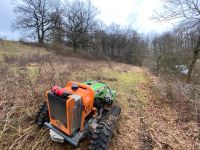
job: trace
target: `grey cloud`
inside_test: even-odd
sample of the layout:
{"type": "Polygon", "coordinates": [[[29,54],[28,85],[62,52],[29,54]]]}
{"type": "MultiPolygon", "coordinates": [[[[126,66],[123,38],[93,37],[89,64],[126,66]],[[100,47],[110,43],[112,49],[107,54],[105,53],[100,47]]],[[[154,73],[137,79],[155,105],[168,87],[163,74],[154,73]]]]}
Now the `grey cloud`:
{"type": "Polygon", "coordinates": [[[20,36],[18,32],[12,32],[11,26],[11,22],[15,17],[11,3],[11,1],[9,0],[0,0],[0,36],[4,36],[8,38],[9,39],[15,40],[19,38],[20,36]]]}

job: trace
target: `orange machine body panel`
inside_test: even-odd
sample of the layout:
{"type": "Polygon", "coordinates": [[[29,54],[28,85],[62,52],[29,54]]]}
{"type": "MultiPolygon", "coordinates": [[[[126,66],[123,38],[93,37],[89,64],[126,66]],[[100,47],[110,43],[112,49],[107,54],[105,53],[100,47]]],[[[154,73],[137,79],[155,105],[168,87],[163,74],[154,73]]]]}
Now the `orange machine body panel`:
{"type": "MultiPolygon", "coordinates": [[[[81,120],[80,127],[80,131],[83,131],[84,127],[85,119],[89,114],[95,110],[95,108],[93,108],[94,96],[94,92],[90,86],[75,82],[71,81],[63,88],[67,89],[65,90],[71,94],[75,94],[81,97],[82,106],[81,120]],[[72,88],[71,88],[73,83],[77,84],[79,88],[76,90],[72,90],[72,88]]],[[[66,104],[66,113],[65,111],[67,118],[67,124],[66,126],[61,123],[60,121],[55,119],[51,117],[51,108],[49,105],[48,97],[47,95],[49,91],[48,90],[46,94],[48,107],[49,109],[49,113],[50,123],[65,133],[70,136],[71,135],[73,134],[72,129],[72,121],[74,116],[72,115],[74,114],[73,111],[75,104],[74,98],[70,96],[67,97],[66,104]]]]}

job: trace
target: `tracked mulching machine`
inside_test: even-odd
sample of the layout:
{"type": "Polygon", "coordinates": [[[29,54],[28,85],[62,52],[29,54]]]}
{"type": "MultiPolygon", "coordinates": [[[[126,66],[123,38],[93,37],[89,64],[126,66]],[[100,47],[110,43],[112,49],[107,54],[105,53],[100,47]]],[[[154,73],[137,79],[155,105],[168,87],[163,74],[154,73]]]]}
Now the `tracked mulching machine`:
{"type": "Polygon", "coordinates": [[[35,120],[37,125],[41,127],[44,126],[48,128],[50,132],[50,136],[53,141],[64,143],[62,142],[66,141],[75,146],[77,146],[80,140],[86,137],[90,138],[91,142],[89,148],[91,150],[100,149],[107,150],[113,134],[113,130],[116,126],[121,110],[119,106],[113,105],[114,99],[115,101],[116,92],[110,89],[106,84],[96,81],[89,81],[81,83],[70,81],[63,89],[57,86],[53,86],[50,90],[46,92],[46,99],[44,103],[40,107],[35,120]]]}

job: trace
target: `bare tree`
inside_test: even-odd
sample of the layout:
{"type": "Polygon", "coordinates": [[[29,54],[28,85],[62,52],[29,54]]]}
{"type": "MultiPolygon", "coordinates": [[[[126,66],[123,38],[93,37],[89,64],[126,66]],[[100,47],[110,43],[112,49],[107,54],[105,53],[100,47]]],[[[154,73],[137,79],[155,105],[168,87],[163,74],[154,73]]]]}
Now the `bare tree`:
{"type": "Polygon", "coordinates": [[[14,29],[23,31],[24,32],[28,33],[37,40],[39,44],[43,44],[45,39],[47,36],[48,32],[54,28],[55,28],[56,23],[58,18],[55,18],[58,16],[53,15],[54,13],[60,6],[59,7],[60,1],[58,0],[22,0],[18,3],[13,4],[15,5],[14,10],[17,15],[17,17],[13,24],[14,29]]]}
{"type": "Polygon", "coordinates": [[[138,65],[142,65],[144,58],[144,52],[146,44],[145,42],[139,34],[130,27],[128,29],[120,27],[120,25],[112,23],[111,25],[102,29],[101,28],[95,31],[93,43],[94,47],[92,47],[97,49],[93,51],[104,56],[107,56],[114,60],[131,64],[138,65]]]}
{"type": "Polygon", "coordinates": [[[83,44],[87,44],[88,36],[94,29],[94,28],[96,24],[95,19],[96,15],[97,17],[98,11],[96,7],[92,5],[91,1],[89,0],[85,2],[80,0],[75,0],[77,1],[67,2],[65,10],[66,10],[65,15],[65,30],[68,41],[72,44],[74,51],[77,51],[77,48],[82,47],[85,45],[83,44]]]}
{"type": "MultiPolygon", "coordinates": [[[[181,20],[181,22],[178,27],[183,31],[193,30],[197,30],[200,26],[200,1],[198,0],[163,0],[163,11],[159,12],[156,12],[156,16],[155,14],[156,19],[163,21],[174,20],[174,19],[181,20]]],[[[187,79],[188,83],[191,79],[192,72],[196,62],[199,56],[200,50],[200,35],[199,33],[197,40],[196,45],[193,51],[193,58],[191,63],[189,67],[189,70],[187,79]]]]}
{"type": "Polygon", "coordinates": [[[65,37],[64,30],[64,25],[63,14],[64,10],[61,8],[57,8],[55,12],[52,13],[52,23],[54,24],[54,28],[51,29],[50,32],[48,39],[51,40],[49,41],[55,44],[63,44],[64,42],[65,37]]]}

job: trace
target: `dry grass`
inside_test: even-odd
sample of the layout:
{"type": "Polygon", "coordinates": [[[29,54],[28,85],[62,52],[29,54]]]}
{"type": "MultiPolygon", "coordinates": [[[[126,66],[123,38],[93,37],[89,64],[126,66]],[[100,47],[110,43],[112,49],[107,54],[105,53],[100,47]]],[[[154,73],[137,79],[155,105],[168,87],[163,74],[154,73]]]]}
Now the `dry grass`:
{"type": "Polygon", "coordinates": [[[149,95],[154,98],[148,98],[153,100],[149,102],[148,107],[145,108],[147,118],[146,119],[149,125],[149,130],[150,134],[156,143],[155,149],[164,149],[189,150],[187,149],[195,150],[200,149],[200,106],[199,99],[195,99],[191,94],[195,86],[192,86],[188,84],[184,84],[178,80],[166,83],[163,79],[157,79],[153,78],[152,81],[156,86],[149,85],[151,89],[153,89],[149,95]]]}
{"type": "Polygon", "coordinates": [[[161,149],[172,149],[177,150],[200,149],[199,144],[199,133],[198,120],[188,118],[184,122],[184,117],[187,113],[192,111],[184,106],[191,106],[185,103],[183,105],[177,101],[172,104],[160,90],[157,86],[159,82],[156,78],[147,72],[144,68],[134,67],[130,65],[123,64],[110,61],[95,61],[78,58],[56,56],[49,53],[41,55],[31,53],[27,55],[14,57],[13,55],[2,60],[0,67],[0,149],[61,149],[87,149],[89,142],[87,139],[81,141],[78,147],[74,148],[67,143],[61,144],[52,142],[49,138],[48,130],[44,128],[40,130],[34,123],[34,118],[39,104],[43,101],[45,91],[49,89],[54,83],[64,86],[69,80],[82,81],[91,79],[106,82],[109,86],[117,91],[117,99],[116,103],[122,107],[122,113],[118,128],[114,135],[110,148],[113,150],[122,150],[138,149],[142,150],[161,149]]]}

